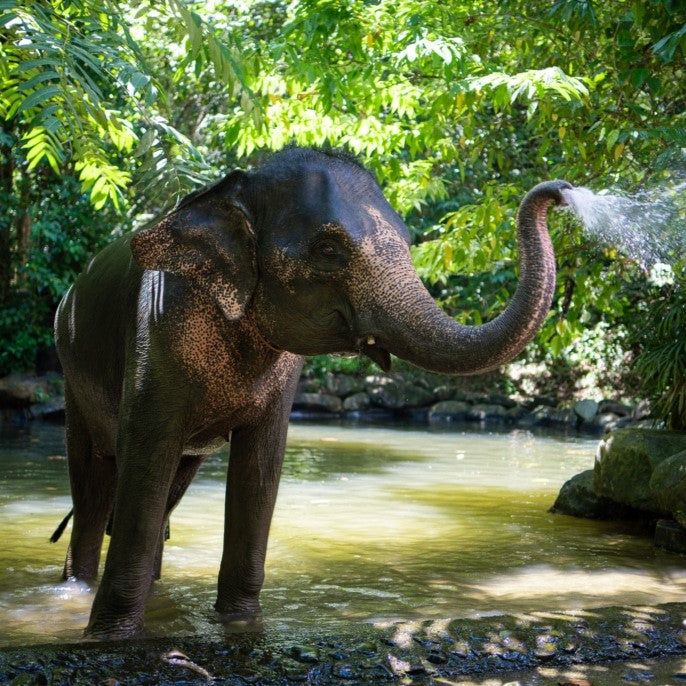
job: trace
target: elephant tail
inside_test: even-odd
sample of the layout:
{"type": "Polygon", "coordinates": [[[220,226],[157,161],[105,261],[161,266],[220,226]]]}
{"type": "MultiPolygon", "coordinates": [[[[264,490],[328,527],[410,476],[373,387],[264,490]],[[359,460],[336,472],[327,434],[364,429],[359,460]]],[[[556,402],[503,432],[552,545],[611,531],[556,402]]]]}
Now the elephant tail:
{"type": "Polygon", "coordinates": [[[58,541],[67,525],[73,514],[73,508],[64,518],[58,526],[50,538],[50,542],[54,543],[58,541]]]}

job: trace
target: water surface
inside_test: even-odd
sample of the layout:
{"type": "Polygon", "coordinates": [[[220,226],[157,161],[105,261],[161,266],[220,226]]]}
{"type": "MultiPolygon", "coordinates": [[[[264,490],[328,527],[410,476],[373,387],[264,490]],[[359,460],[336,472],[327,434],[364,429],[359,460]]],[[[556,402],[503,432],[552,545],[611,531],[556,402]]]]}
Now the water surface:
{"type": "MultiPolygon", "coordinates": [[[[500,434],[348,427],[296,424],[291,427],[285,469],[271,533],[262,603],[266,625],[279,629],[321,628],[332,632],[358,622],[382,623],[453,617],[478,617],[512,612],[681,601],[686,596],[685,558],[654,549],[649,536],[626,524],[582,520],[547,513],[560,486],[569,476],[592,466],[596,440],[573,438],[545,438],[520,430],[500,434]]],[[[0,645],[77,640],[85,626],[93,594],[83,583],[59,582],[69,531],[53,546],[47,539],[70,506],[62,426],[35,425],[25,432],[5,433],[0,445],[0,645]]],[[[171,537],[166,546],[162,581],[155,583],[146,618],[147,630],[154,635],[197,634],[216,639],[224,632],[212,609],[221,551],[226,452],[208,458],[171,520],[171,537]]]]}

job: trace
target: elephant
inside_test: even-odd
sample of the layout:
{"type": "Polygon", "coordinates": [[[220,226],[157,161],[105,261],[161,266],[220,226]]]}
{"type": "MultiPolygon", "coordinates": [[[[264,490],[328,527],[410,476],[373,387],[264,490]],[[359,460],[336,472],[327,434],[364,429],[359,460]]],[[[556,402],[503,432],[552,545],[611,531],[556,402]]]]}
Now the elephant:
{"type": "Polygon", "coordinates": [[[391,368],[391,353],[424,369],[450,374],[474,374],[494,369],[515,356],[536,333],[550,309],[556,278],[555,260],[546,224],[547,206],[564,203],[565,180],[540,183],[525,196],[517,213],[521,276],[516,292],[505,310],[488,324],[464,326],[445,314],[424,287],[411,263],[409,231],[385,198],[375,179],[355,160],[335,151],[288,146],[251,171],[237,170],[186,197],[156,225],[116,239],[92,259],[63,298],[56,313],[56,345],[65,375],[66,444],[74,517],[63,577],[95,581],[104,534],[110,522],[110,545],[85,634],[94,638],[123,638],[142,632],[145,602],[153,580],[159,577],[166,522],[207,454],[230,442],[224,538],[215,609],[228,618],[258,614],[268,535],[280,477],[290,410],[305,356],[329,353],[365,354],[386,371],[391,368]]]}

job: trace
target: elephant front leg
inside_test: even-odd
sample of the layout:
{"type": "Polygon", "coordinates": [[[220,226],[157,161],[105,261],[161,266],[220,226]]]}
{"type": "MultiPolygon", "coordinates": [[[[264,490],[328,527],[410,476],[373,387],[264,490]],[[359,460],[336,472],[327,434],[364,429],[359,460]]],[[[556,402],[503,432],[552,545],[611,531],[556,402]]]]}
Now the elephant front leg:
{"type": "Polygon", "coordinates": [[[157,431],[151,431],[149,423],[140,419],[146,414],[131,412],[133,419],[120,427],[117,482],[111,536],[103,576],[94,601],[86,635],[102,638],[120,638],[130,636],[142,630],[145,604],[153,577],[160,534],[165,520],[170,489],[181,458],[181,442],[173,426],[160,426],[157,431]]]}
{"type": "Polygon", "coordinates": [[[290,401],[290,396],[254,427],[248,427],[232,432],[225,514],[224,550],[220,568],[217,600],[215,607],[220,613],[230,616],[255,615],[260,609],[259,596],[264,580],[264,564],[270,525],[277,494],[285,447],[290,401]]]}

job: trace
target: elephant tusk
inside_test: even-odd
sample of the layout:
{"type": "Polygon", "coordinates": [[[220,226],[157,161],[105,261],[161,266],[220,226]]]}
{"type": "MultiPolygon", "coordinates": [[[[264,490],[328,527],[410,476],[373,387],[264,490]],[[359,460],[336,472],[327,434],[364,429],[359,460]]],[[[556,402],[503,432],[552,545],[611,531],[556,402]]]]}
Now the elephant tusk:
{"type": "Polygon", "coordinates": [[[375,340],[374,336],[368,336],[367,341],[367,345],[371,346],[375,344],[375,340]]]}

